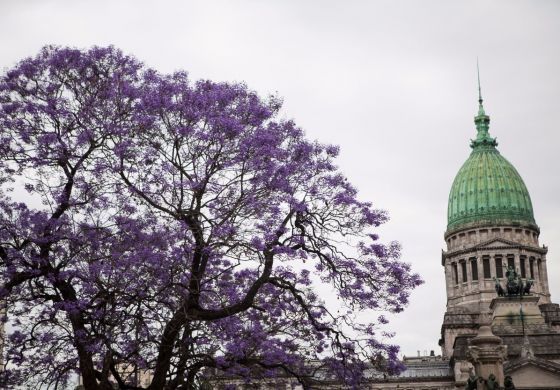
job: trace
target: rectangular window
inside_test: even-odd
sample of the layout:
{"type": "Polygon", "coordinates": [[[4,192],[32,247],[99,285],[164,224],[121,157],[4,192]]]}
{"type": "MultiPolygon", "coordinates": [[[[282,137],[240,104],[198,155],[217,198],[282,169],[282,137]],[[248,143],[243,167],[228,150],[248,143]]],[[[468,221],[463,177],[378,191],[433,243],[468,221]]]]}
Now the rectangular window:
{"type": "Polygon", "coordinates": [[[471,264],[472,278],[473,282],[474,280],[478,280],[478,270],[477,259],[475,258],[471,258],[471,264]]]}
{"type": "Polygon", "coordinates": [[[537,276],[539,280],[542,280],[542,261],[543,260],[539,259],[537,261],[537,276]]]}
{"type": "Polygon", "coordinates": [[[490,260],[489,256],[483,256],[483,268],[484,278],[488,279],[491,278],[490,264],[490,260]]]}
{"type": "Polygon", "coordinates": [[[463,282],[467,282],[467,266],[465,260],[461,261],[462,279],[463,282]]]}
{"type": "Polygon", "coordinates": [[[502,256],[495,256],[496,278],[503,278],[503,271],[502,256]]]}
{"type": "Polygon", "coordinates": [[[520,259],[521,276],[522,278],[526,278],[526,267],[525,262],[526,264],[526,258],[525,256],[521,256],[520,259]]]}
{"type": "Polygon", "coordinates": [[[458,272],[457,265],[458,264],[454,263],[452,265],[453,272],[453,276],[455,284],[458,284],[458,272]]]}
{"type": "Polygon", "coordinates": [[[534,259],[532,256],[530,259],[530,278],[533,279],[534,279],[534,259]]]}
{"type": "Polygon", "coordinates": [[[514,269],[515,269],[515,263],[514,256],[512,255],[508,255],[507,258],[508,268],[510,267],[514,269]]]}

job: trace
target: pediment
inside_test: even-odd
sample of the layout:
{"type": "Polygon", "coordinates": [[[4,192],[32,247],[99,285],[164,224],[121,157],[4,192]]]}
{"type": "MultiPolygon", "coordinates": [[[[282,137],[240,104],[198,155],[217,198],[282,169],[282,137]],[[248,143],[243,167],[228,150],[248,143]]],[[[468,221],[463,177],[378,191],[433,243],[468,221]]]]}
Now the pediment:
{"type": "Polygon", "coordinates": [[[489,249],[509,247],[518,247],[519,243],[501,238],[496,238],[479,244],[473,247],[476,249],[489,249]]]}
{"type": "Polygon", "coordinates": [[[527,358],[523,358],[508,362],[504,366],[504,374],[512,377],[514,383],[517,388],[529,388],[534,389],[556,387],[560,386],[560,364],[551,361],[532,357],[527,358]]]}

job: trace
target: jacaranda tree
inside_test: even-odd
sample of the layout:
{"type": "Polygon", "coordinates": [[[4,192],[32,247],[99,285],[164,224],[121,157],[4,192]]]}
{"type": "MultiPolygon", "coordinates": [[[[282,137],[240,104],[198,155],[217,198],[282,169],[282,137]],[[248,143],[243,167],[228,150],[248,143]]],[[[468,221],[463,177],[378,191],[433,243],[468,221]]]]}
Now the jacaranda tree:
{"type": "Polygon", "coordinates": [[[277,98],[262,99],[242,84],[189,80],[186,73],[160,74],[112,47],[81,50],[45,46],[36,57],[24,59],[0,78],[0,250],[2,287],[0,291],[7,322],[3,379],[5,386],[64,388],[79,373],[86,389],[160,389],[196,389],[214,369],[233,378],[259,378],[288,374],[307,388],[326,377],[359,388],[364,370],[374,364],[389,371],[398,371],[397,347],[389,344],[379,324],[387,322],[381,313],[402,311],[411,290],[422,282],[399,257],[398,244],[380,244],[374,228],[387,220],[386,214],[357,199],[357,193],[333,163],[339,149],[308,141],[293,121],[277,119],[281,103],[277,98]],[[148,384],[135,381],[139,372],[148,375],[148,384]]]}

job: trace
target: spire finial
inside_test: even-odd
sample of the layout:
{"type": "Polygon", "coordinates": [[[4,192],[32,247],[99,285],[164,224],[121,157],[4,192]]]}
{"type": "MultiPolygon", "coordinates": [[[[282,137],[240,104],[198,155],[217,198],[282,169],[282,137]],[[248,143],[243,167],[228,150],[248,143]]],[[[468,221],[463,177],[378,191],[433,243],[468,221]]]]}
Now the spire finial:
{"type": "Polygon", "coordinates": [[[479,67],[479,61],[477,56],[477,70],[478,82],[479,100],[479,104],[482,105],[483,100],[481,94],[480,76],[479,67]]]}
{"type": "Polygon", "coordinates": [[[471,142],[471,146],[473,149],[488,148],[486,147],[493,148],[498,145],[495,138],[490,137],[488,132],[490,119],[486,114],[483,105],[483,101],[481,91],[480,78],[479,61],[477,56],[477,72],[478,84],[479,100],[479,107],[477,116],[475,116],[475,122],[477,130],[477,138],[471,142]]]}
{"type": "Polygon", "coordinates": [[[485,113],[483,105],[483,101],[481,93],[480,76],[479,65],[479,61],[477,56],[477,68],[478,86],[479,98],[478,103],[479,101],[479,106],[478,115],[485,115],[485,113]]]}

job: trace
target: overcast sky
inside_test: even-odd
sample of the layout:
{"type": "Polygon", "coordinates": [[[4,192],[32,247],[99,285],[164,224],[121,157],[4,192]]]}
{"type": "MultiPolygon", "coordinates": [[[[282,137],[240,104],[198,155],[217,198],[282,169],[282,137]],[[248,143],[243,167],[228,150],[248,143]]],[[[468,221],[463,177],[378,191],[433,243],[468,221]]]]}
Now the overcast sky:
{"type": "Polygon", "coordinates": [[[313,140],[341,145],[340,167],[360,190],[361,198],[389,211],[392,220],[380,231],[385,240],[399,240],[403,246],[403,257],[427,282],[413,293],[411,306],[392,321],[391,328],[397,332],[396,340],[406,355],[415,355],[417,350],[436,350],[446,301],[441,252],[446,225],[447,197],[455,174],[470,153],[469,140],[475,136],[473,117],[477,110],[476,57],[480,58],[482,89],[487,114],[491,115],[491,134],[498,138],[500,152],[518,169],[531,194],[536,219],[541,229],[541,243],[549,246],[548,267],[553,301],[560,302],[560,164],[559,160],[560,122],[560,1],[398,1],[286,1],[170,1],[0,0],[0,68],[5,70],[21,58],[35,54],[45,43],[81,47],[112,44],[163,72],[184,69],[194,78],[207,78],[218,81],[243,81],[263,95],[276,92],[284,98],[284,115],[295,120],[313,140]]]}

